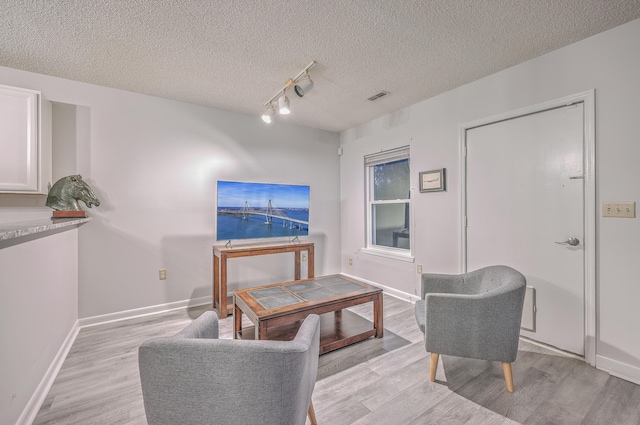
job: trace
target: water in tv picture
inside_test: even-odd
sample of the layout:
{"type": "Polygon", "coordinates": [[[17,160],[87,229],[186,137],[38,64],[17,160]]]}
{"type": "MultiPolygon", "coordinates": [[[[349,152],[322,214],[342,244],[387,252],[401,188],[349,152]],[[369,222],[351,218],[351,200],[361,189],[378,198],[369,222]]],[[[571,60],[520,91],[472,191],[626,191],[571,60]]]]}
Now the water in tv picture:
{"type": "Polygon", "coordinates": [[[309,186],[225,181],[218,181],[217,188],[217,240],[251,239],[285,237],[294,237],[308,235],[309,225],[309,186]]]}

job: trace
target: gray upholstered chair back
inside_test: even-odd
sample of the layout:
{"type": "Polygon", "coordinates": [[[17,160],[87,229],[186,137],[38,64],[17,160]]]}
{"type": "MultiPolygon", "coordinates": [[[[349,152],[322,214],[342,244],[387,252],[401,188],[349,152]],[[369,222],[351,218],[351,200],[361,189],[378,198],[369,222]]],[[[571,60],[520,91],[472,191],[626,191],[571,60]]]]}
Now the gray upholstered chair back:
{"type": "Polygon", "coordinates": [[[214,312],[206,312],[174,337],[157,338],[143,343],[139,349],[139,367],[146,415],[149,425],[261,424],[266,425],[287,424],[296,425],[305,423],[317,374],[319,347],[319,316],[310,314],[304,321],[293,341],[252,341],[218,339],[218,318],[214,312]]]}

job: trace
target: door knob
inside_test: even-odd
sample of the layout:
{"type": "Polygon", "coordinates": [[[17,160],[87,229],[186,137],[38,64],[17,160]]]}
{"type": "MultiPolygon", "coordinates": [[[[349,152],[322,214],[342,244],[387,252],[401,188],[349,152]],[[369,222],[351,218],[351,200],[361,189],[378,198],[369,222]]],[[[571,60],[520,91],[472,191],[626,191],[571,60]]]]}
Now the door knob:
{"type": "Polygon", "coordinates": [[[571,246],[576,246],[580,244],[580,240],[577,238],[571,237],[566,241],[560,242],[556,242],[554,243],[561,244],[567,244],[571,246]]]}

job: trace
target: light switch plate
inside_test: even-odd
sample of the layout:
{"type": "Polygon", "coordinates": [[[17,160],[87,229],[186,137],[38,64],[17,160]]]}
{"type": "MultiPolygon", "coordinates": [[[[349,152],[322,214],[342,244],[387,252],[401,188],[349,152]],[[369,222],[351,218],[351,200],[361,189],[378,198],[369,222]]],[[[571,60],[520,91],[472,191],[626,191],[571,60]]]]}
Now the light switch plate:
{"type": "Polygon", "coordinates": [[[631,218],[635,218],[635,201],[606,201],[602,203],[602,217],[614,217],[631,218]]]}

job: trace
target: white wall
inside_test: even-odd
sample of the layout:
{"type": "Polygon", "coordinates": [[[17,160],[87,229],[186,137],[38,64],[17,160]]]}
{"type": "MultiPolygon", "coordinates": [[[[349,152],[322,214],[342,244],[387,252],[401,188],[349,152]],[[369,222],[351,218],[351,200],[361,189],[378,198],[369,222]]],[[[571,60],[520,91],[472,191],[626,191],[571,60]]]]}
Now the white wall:
{"type": "MultiPolygon", "coordinates": [[[[0,83],[41,90],[54,105],[54,179],[75,172],[80,173],[101,200],[101,206],[88,211],[94,220],[80,230],[79,318],[85,318],[211,296],[211,247],[215,242],[216,180],[222,179],[311,185],[310,236],[304,240],[316,242],[316,269],[318,274],[339,272],[339,183],[338,134],[277,122],[268,127],[256,116],[245,115],[0,67],[0,83]],[[168,280],[158,281],[159,268],[167,268],[168,280]]],[[[293,276],[292,259],[273,258],[251,263],[241,276],[232,264],[230,284],[263,283],[293,276]]]]}
{"type": "MultiPolygon", "coordinates": [[[[458,273],[461,269],[459,124],[552,100],[591,89],[596,89],[597,200],[640,201],[640,185],[638,113],[640,54],[640,19],[399,111],[345,132],[340,137],[344,154],[341,158],[342,268],[344,272],[373,280],[407,294],[417,294],[419,278],[415,271],[416,264],[422,264],[425,272],[458,273]],[[415,248],[415,264],[383,259],[361,253],[365,238],[363,187],[363,155],[407,144],[411,145],[412,187],[417,187],[418,172],[446,167],[447,171],[447,192],[413,194],[416,227],[415,248]],[[353,258],[353,265],[349,267],[348,258],[353,258]]],[[[640,383],[640,311],[637,307],[640,294],[636,264],[640,256],[638,219],[601,218],[598,210],[597,217],[598,326],[597,365],[640,383]]]]}
{"type": "MultiPolygon", "coordinates": [[[[29,241],[14,248],[0,248],[2,336],[2,348],[13,343],[17,353],[9,359],[3,353],[0,365],[4,385],[4,371],[21,371],[26,388],[3,388],[0,404],[4,415],[4,405],[25,406],[23,396],[43,378],[43,366],[51,364],[51,353],[61,349],[60,334],[70,333],[75,319],[89,323],[211,300],[212,289],[212,245],[216,244],[215,230],[216,182],[220,179],[311,185],[310,234],[302,240],[315,243],[316,275],[340,272],[340,235],[338,134],[279,122],[266,127],[259,116],[249,116],[7,68],[0,67],[0,84],[40,90],[53,104],[53,179],[78,172],[93,189],[102,204],[87,211],[93,220],[73,232],[78,241],[57,241],[58,236],[29,241]],[[32,267],[34,257],[46,263],[52,252],[65,252],[77,249],[70,271],[76,279],[71,285],[64,275],[53,274],[45,282],[20,271],[45,273],[46,265],[32,267]],[[35,319],[30,316],[34,310],[54,300],[57,318],[37,324],[41,327],[34,333],[35,319]],[[41,346],[46,346],[45,355],[31,369],[21,367],[35,353],[42,354],[41,346]],[[40,345],[17,343],[16,335],[38,339],[40,345]],[[167,268],[168,280],[158,279],[159,268],[167,268]],[[19,393],[20,400],[5,400],[10,391],[19,393]],[[5,265],[12,266],[10,283],[5,277],[5,265]],[[14,328],[6,338],[4,329],[10,322],[14,328]]],[[[229,265],[230,288],[293,279],[293,253],[274,256],[232,260],[229,265]]],[[[0,223],[51,217],[51,210],[44,206],[45,196],[0,196],[0,223]]]]}
{"type": "Polygon", "coordinates": [[[0,241],[0,345],[1,349],[0,362],[0,424],[5,425],[15,424],[64,344],[77,325],[78,315],[78,229],[58,233],[0,241]]]}

